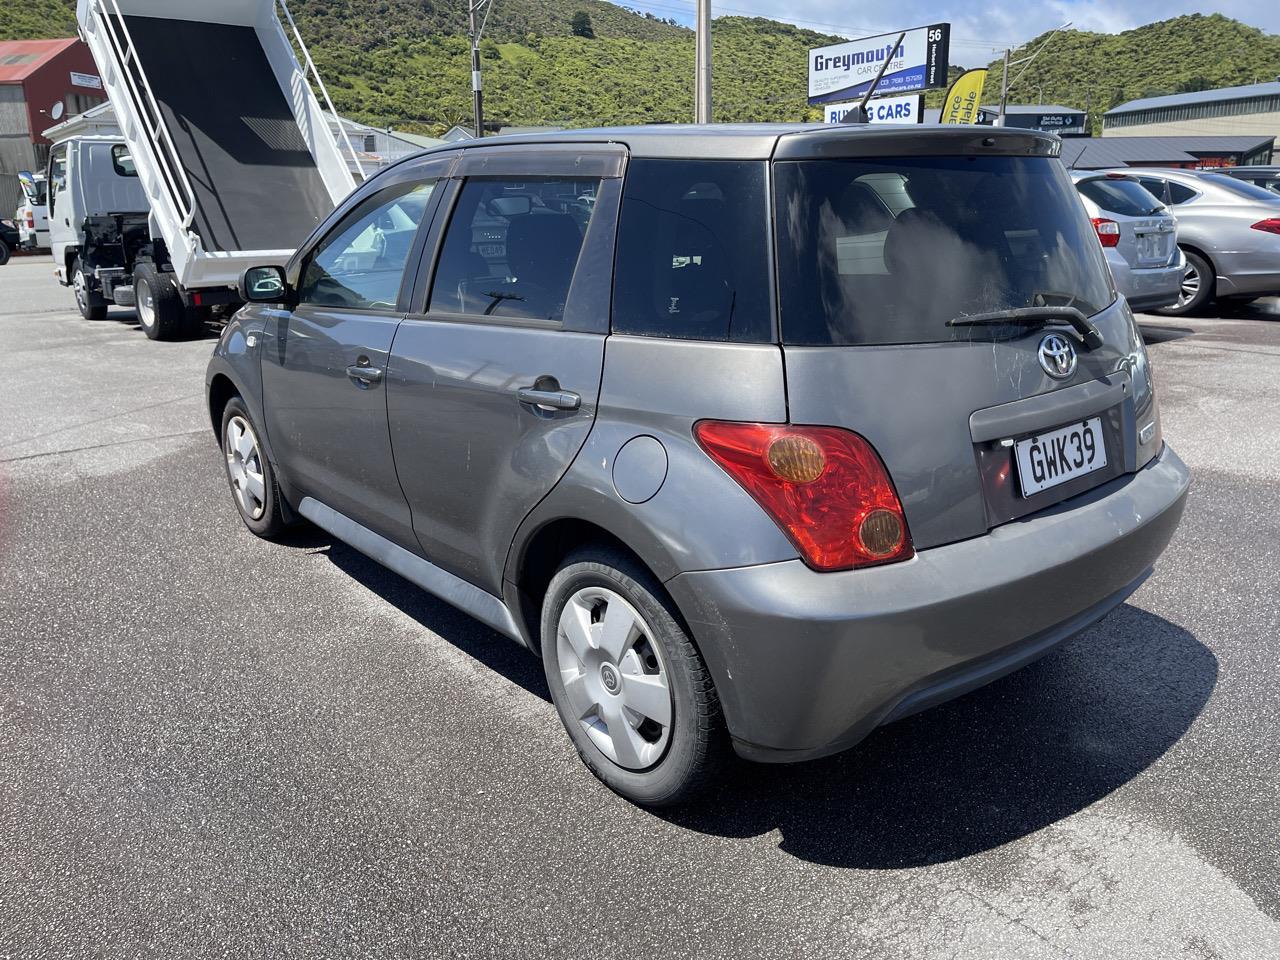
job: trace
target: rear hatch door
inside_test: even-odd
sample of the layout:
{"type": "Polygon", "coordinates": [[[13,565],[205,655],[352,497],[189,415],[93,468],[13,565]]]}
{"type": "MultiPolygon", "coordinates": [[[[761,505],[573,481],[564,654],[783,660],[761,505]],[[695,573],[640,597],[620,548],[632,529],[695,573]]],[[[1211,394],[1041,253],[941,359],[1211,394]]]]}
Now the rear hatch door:
{"type": "Polygon", "coordinates": [[[1163,203],[1133,179],[1117,175],[1102,175],[1076,182],[1078,191],[1097,206],[1102,216],[1115,222],[1119,228],[1119,251],[1129,265],[1136,269],[1168,267],[1176,258],[1176,223],[1163,203]]]}
{"type": "Polygon", "coordinates": [[[779,159],[774,163],[780,312],[791,422],[843,426],[866,437],[878,451],[897,489],[916,546],[925,548],[982,534],[996,525],[1051,506],[1136,468],[1140,456],[1137,420],[1153,416],[1145,358],[1129,309],[1115,297],[1096,236],[1061,164],[1049,156],[1017,154],[1013,147],[1006,154],[779,159]],[[1102,335],[1102,344],[1089,348],[1070,324],[1006,321],[966,325],[964,320],[1019,309],[1063,306],[1077,308],[1102,335]]]}

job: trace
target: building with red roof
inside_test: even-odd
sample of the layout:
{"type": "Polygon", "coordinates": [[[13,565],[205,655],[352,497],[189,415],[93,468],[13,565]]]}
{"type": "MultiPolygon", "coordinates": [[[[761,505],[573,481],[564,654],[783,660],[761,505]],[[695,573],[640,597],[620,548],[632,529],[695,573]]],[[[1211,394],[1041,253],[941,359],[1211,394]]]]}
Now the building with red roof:
{"type": "Polygon", "coordinates": [[[82,112],[106,99],[105,91],[88,47],[76,38],[0,41],[0,217],[10,217],[22,198],[16,175],[21,170],[39,171],[46,163],[50,144],[39,132],[63,119],[82,112]]]}

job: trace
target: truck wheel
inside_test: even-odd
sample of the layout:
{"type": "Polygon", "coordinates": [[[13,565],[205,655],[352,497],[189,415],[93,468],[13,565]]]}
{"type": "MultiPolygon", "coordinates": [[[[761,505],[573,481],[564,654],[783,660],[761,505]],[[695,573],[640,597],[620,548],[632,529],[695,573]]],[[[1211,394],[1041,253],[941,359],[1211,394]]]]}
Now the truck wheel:
{"type": "Polygon", "coordinates": [[[691,800],[714,780],[728,752],[728,739],[717,693],[708,670],[657,581],[636,560],[615,550],[594,548],[572,554],[551,580],[543,604],[541,630],[544,666],[552,698],[562,722],[585,764],[606,786],[635,803],[648,806],[668,806],[691,800]]]}
{"type": "Polygon", "coordinates": [[[183,329],[186,307],[173,281],[149,263],[140,263],[135,266],[134,281],[137,314],[140,326],[151,340],[171,340],[181,335],[183,329]]]}
{"type": "Polygon", "coordinates": [[[203,336],[207,329],[207,325],[212,318],[212,308],[205,306],[186,306],[184,314],[184,336],[194,339],[203,336]]]}
{"type": "Polygon", "coordinates": [[[79,311],[84,319],[92,321],[101,321],[106,319],[108,310],[108,303],[100,293],[91,289],[89,285],[89,281],[82,268],[79,259],[74,259],[71,266],[72,285],[79,311]]]}

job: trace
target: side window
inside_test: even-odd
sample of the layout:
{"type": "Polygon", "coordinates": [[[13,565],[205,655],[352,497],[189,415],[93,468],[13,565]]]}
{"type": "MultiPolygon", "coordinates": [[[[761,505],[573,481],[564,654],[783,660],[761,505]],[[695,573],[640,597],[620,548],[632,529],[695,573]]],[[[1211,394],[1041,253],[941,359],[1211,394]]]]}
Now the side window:
{"type": "Polygon", "coordinates": [[[1170,203],[1176,205],[1184,203],[1192,199],[1198,195],[1196,191],[1180,183],[1170,181],[1168,185],[1170,196],[1170,203]]]}
{"type": "Polygon", "coordinates": [[[1140,184],[1158,199],[1165,203],[1169,202],[1166,187],[1166,182],[1160,179],[1151,177],[1139,177],[1138,179],[1140,184]]]}
{"type": "Polygon", "coordinates": [[[48,213],[52,217],[57,199],[65,189],[67,184],[68,148],[65,143],[54,147],[50,156],[48,178],[49,206],[48,213]]]}
{"type": "Polygon", "coordinates": [[[471,179],[464,183],[446,232],[435,273],[428,310],[435,312],[491,317],[561,321],[563,316],[600,181],[567,178],[471,179]]]}
{"type": "Polygon", "coordinates": [[[433,180],[390,187],[368,198],[350,212],[317,246],[308,257],[299,290],[299,302],[308,304],[352,308],[395,309],[409,253],[435,184],[433,180]]]}
{"type": "Polygon", "coordinates": [[[116,174],[123,177],[138,177],[137,171],[128,146],[123,144],[112,145],[111,152],[111,160],[113,168],[116,174]]]}
{"type": "MultiPolygon", "coordinates": [[[[766,342],[772,339],[769,238],[766,171],[765,162],[654,160],[633,160],[628,169],[621,208],[616,258],[612,328],[614,333],[688,339],[766,342]]],[[[867,191],[883,210],[884,204],[869,186],[867,191]]]]}

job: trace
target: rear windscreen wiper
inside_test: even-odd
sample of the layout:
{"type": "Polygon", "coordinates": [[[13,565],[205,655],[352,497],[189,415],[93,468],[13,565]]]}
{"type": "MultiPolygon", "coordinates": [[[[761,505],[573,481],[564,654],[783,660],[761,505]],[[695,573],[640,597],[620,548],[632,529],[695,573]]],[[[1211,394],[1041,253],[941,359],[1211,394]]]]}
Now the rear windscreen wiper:
{"type": "Polygon", "coordinates": [[[1072,306],[1044,306],[1016,308],[1001,311],[957,317],[947,321],[947,326],[975,326],[1009,324],[1047,324],[1057,322],[1068,322],[1081,336],[1086,346],[1091,350],[1100,347],[1104,341],[1099,331],[1083,312],[1072,306]]]}

